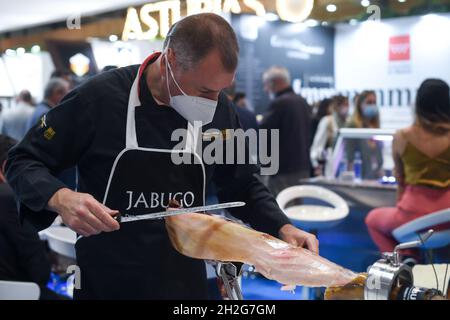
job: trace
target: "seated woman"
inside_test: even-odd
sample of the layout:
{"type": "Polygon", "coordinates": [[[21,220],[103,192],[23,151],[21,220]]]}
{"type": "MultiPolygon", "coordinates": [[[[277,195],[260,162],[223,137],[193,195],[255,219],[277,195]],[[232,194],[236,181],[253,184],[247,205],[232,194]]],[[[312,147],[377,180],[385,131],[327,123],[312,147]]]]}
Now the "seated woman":
{"type": "MultiPolygon", "coordinates": [[[[346,156],[348,164],[348,170],[353,172],[353,164],[355,157],[359,156],[362,161],[362,179],[375,180],[383,176],[383,158],[382,154],[383,146],[382,142],[374,139],[346,139],[345,146],[346,156]]],[[[363,128],[376,129],[380,128],[380,122],[379,111],[377,105],[377,99],[374,91],[363,91],[357,98],[354,113],[346,127],[351,128],[363,128]]]]}
{"type": "MultiPolygon", "coordinates": [[[[380,208],[372,210],[366,218],[366,222],[371,236],[381,252],[392,251],[397,243],[392,235],[392,231],[403,224],[428,214],[450,207],[450,108],[449,87],[444,81],[431,79],[423,82],[419,89],[416,102],[416,119],[413,125],[396,133],[393,144],[393,154],[398,185],[397,207],[391,208],[380,208]]],[[[441,227],[450,229],[450,224],[441,227]]]]}

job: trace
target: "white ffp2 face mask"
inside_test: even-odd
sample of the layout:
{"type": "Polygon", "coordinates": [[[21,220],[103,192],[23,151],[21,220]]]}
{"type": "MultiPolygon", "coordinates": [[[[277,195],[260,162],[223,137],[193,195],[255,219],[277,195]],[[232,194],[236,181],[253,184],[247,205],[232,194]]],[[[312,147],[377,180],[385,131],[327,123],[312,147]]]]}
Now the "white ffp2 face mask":
{"type": "Polygon", "coordinates": [[[201,97],[193,96],[188,95],[183,91],[175,78],[167,57],[167,53],[164,53],[166,61],[166,77],[167,87],[170,99],[170,106],[178,112],[184,118],[191,123],[197,122],[201,122],[203,126],[211,123],[214,117],[218,102],[218,101],[213,100],[201,97]],[[170,92],[169,81],[169,71],[172,78],[174,82],[183,95],[172,96],[170,92]]]}

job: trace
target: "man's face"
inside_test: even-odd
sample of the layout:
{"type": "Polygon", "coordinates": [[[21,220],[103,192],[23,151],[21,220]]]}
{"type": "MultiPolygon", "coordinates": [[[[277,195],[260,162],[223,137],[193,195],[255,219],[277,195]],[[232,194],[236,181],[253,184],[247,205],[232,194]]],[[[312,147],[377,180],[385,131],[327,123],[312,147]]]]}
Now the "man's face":
{"type": "MultiPolygon", "coordinates": [[[[218,51],[214,50],[194,67],[192,70],[183,70],[176,62],[172,50],[168,56],[170,64],[172,68],[175,78],[182,90],[188,95],[201,97],[217,101],[219,94],[222,90],[231,86],[235,77],[235,71],[229,72],[222,65],[220,56],[218,51]]],[[[168,76],[169,78],[170,95],[173,96],[182,95],[182,92],[179,90],[169,72],[168,76]]]]}
{"type": "Polygon", "coordinates": [[[242,98],[236,102],[236,104],[237,106],[242,108],[246,108],[247,104],[247,102],[246,98],[242,98]]]}
{"type": "Polygon", "coordinates": [[[365,105],[375,105],[377,104],[376,95],[372,94],[371,94],[367,95],[367,96],[362,103],[363,107],[365,105]]]}
{"type": "Polygon", "coordinates": [[[343,118],[347,117],[348,116],[349,108],[348,100],[337,107],[337,111],[339,115],[343,118]]]}
{"type": "Polygon", "coordinates": [[[69,91],[69,83],[65,84],[61,87],[54,91],[54,92],[52,96],[52,102],[56,105],[60,103],[60,102],[69,91]]]}

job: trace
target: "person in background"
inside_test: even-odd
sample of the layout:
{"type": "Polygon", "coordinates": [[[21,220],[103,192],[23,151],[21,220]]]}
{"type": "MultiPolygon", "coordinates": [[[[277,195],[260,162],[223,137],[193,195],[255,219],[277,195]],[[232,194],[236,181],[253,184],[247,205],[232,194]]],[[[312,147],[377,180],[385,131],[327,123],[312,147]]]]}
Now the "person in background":
{"type": "MultiPolygon", "coordinates": [[[[449,85],[442,80],[428,79],[423,82],[419,88],[416,100],[416,118],[414,124],[407,128],[400,130],[395,134],[393,144],[393,155],[395,166],[395,171],[398,182],[397,201],[397,207],[373,209],[365,219],[371,237],[381,252],[392,251],[397,244],[391,233],[394,229],[408,222],[433,212],[445,209],[450,207],[450,110],[449,85]]],[[[450,229],[450,222],[443,226],[438,226],[432,229],[450,229]]]]}
{"type": "Polygon", "coordinates": [[[236,111],[239,117],[242,127],[245,131],[249,129],[259,130],[258,129],[258,125],[255,114],[248,109],[247,106],[247,101],[245,93],[241,92],[237,92],[234,96],[233,99],[233,103],[236,107],[236,111]]]}
{"type": "MultiPolygon", "coordinates": [[[[359,156],[362,161],[362,179],[377,179],[383,176],[383,161],[382,150],[383,146],[382,142],[372,139],[346,139],[346,155],[348,163],[348,170],[353,170],[353,163],[355,156],[359,156]]],[[[367,128],[376,129],[380,128],[380,122],[379,111],[377,105],[377,99],[374,91],[364,91],[357,97],[354,113],[346,127],[351,128],[367,128]]]]}
{"type": "Polygon", "coordinates": [[[325,160],[324,153],[327,149],[333,147],[339,131],[339,129],[345,126],[349,109],[349,105],[348,98],[342,95],[338,95],[330,99],[331,105],[332,113],[322,118],[317,129],[310,152],[311,162],[314,169],[314,174],[317,176],[322,174],[323,169],[319,163],[325,160]]]}
{"type": "MultiPolygon", "coordinates": [[[[331,114],[332,112],[332,99],[328,98],[325,98],[318,103],[316,109],[317,109],[314,116],[313,116],[311,128],[311,139],[314,139],[315,136],[320,122],[323,118],[331,114]]],[[[311,143],[313,142],[312,140],[311,143]]]]}
{"type": "Polygon", "coordinates": [[[50,79],[59,78],[65,80],[69,85],[69,90],[71,90],[75,87],[76,83],[74,76],[71,71],[70,71],[66,69],[57,69],[53,71],[50,77],[50,79]]]}
{"type": "Polygon", "coordinates": [[[51,78],[47,84],[44,91],[44,98],[42,102],[36,106],[36,107],[28,122],[27,127],[28,130],[38,123],[39,120],[50,110],[54,107],[59,104],[62,99],[69,91],[70,84],[65,80],[61,78],[51,78]]]}
{"type": "Polygon", "coordinates": [[[277,175],[270,176],[268,183],[269,188],[275,196],[284,189],[291,186],[299,184],[301,179],[310,177],[310,163],[309,154],[311,127],[311,108],[304,98],[294,92],[291,86],[291,79],[289,71],[283,67],[274,66],[267,70],[263,75],[264,89],[272,100],[267,113],[261,123],[259,128],[266,129],[279,129],[279,171],[277,175]]]}
{"type": "Polygon", "coordinates": [[[30,91],[28,90],[23,90],[17,95],[16,100],[16,104],[23,103],[25,103],[31,106],[35,106],[36,104],[34,99],[32,96],[30,91]]]}
{"type": "Polygon", "coordinates": [[[8,150],[16,144],[15,140],[4,135],[0,135],[0,254],[0,280],[9,281],[32,282],[37,283],[41,291],[40,300],[59,299],[60,297],[55,293],[47,288],[46,286],[50,278],[51,266],[44,244],[39,238],[37,230],[27,221],[20,223],[13,192],[5,178],[5,164],[8,150]]]}
{"type": "Polygon", "coordinates": [[[0,132],[2,134],[9,136],[14,139],[20,141],[25,135],[28,130],[28,122],[30,118],[34,111],[34,104],[33,99],[31,93],[27,90],[22,90],[16,98],[16,106],[4,112],[3,119],[3,126],[0,132]]]}

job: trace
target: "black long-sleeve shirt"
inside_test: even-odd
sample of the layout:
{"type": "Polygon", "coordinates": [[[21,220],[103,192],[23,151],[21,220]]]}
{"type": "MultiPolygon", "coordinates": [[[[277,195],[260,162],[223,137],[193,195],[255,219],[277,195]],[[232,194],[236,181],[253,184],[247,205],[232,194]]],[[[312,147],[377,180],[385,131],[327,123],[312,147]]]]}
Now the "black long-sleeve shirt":
{"type": "Polygon", "coordinates": [[[301,171],[308,171],[310,168],[310,160],[309,155],[311,128],[311,109],[305,99],[294,92],[291,87],[278,93],[276,99],[271,103],[267,112],[260,126],[263,129],[279,129],[279,156],[280,159],[279,174],[291,173],[301,171]]]}
{"type": "MultiPolygon", "coordinates": [[[[15,192],[20,203],[20,214],[23,219],[28,219],[41,229],[49,225],[56,215],[46,210],[47,203],[54,193],[65,186],[56,176],[64,169],[77,166],[79,175],[79,191],[91,194],[100,202],[103,198],[111,168],[116,157],[125,148],[125,138],[128,98],[133,81],[137,75],[139,66],[131,66],[102,73],[72,91],[35,126],[31,129],[20,143],[10,151],[6,167],[8,180],[15,192]]],[[[289,222],[266,187],[261,183],[255,174],[259,169],[252,165],[206,165],[207,183],[214,181],[217,187],[220,201],[246,201],[247,207],[232,209],[232,214],[251,225],[256,229],[277,236],[280,228],[289,222]]],[[[144,74],[141,80],[140,91],[142,106],[136,109],[136,129],[139,146],[156,148],[167,143],[170,139],[174,122],[187,128],[187,122],[173,109],[156,103],[147,87],[144,74]],[[147,126],[155,126],[162,132],[160,136],[149,136],[146,132],[147,126]]],[[[221,93],[213,122],[204,128],[231,129],[239,128],[239,119],[226,97],[221,93]]]]}

